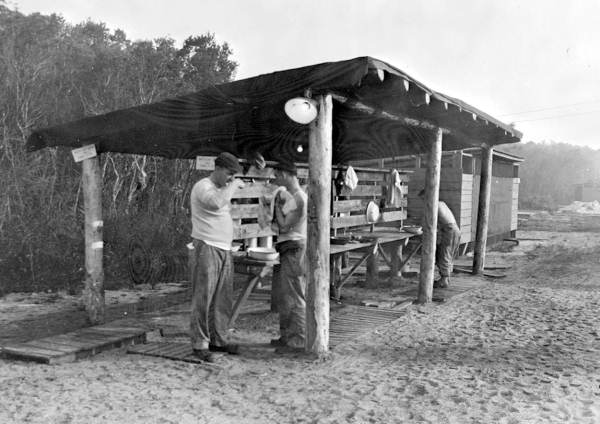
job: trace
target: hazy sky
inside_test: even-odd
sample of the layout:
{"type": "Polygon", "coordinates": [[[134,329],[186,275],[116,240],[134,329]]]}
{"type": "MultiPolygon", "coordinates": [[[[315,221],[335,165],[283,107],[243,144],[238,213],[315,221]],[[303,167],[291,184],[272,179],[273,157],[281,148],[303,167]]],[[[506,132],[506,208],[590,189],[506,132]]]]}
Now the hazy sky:
{"type": "Polygon", "coordinates": [[[218,40],[229,44],[239,65],[237,79],[295,67],[362,56],[373,56],[401,69],[431,88],[461,99],[507,123],[513,122],[524,134],[523,141],[552,140],[600,148],[600,135],[595,123],[600,121],[600,0],[295,0],[8,0],[8,4],[27,14],[34,12],[61,14],[68,22],[78,23],[87,19],[104,22],[110,29],[122,28],[132,40],[169,36],[181,43],[187,36],[213,32],[218,40]]]}

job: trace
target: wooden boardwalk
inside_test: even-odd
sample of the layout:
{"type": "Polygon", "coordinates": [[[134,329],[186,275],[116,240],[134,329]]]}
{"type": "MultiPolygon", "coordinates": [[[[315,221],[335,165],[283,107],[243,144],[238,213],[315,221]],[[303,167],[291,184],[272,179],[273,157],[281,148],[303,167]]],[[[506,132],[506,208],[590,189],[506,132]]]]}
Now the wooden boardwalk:
{"type": "MultiPolygon", "coordinates": [[[[345,306],[341,314],[333,317],[330,323],[330,347],[333,347],[374,330],[378,327],[391,322],[405,315],[405,310],[398,310],[353,306],[345,306]]],[[[193,355],[190,343],[177,341],[158,341],[129,347],[128,353],[138,354],[188,362],[205,363],[193,355]]],[[[267,351],[273,351],[275,347],[263,343],[262,350],[267,351]]],[[[182,337],[183,334],[176,334],[182,337]]],[[[255,349],[256,345],[251,347],[255,349]]]]}
{"type": "MultiPolygon", "coordinates": [[[[394,308],[387,309],[383,308],[347,305],[332,307],[332,311],[329,332],[329,346],[332,348],[375,330],[383,325],[390,323],[404,316],[412,302],[408,301],[394,308]]],[[[167,359],[206,364],[193,355],[190,343],[178,341],[165,340],[129,347],[128,353],[159,357],[167,359]]],[[[471,277],[467,278],[454,278],[450,287],[446,289],[434,289],[433,300],[442,301],[465,293],[483,283],[481,279],[471,277]]],[[[416,298],[418,287],[415,285],[403,291],[401,295],[410,298],[416,298]]],[[[262,350],[272,352],[275,348],[266,344],[262,344],[262,350]]],[[[173,333],[171,337],[175,336],[185,337],[186,333],[173,333]]]]}
{"type": "Polygon", "coordinates": [[[69,362],[94,355],[108,349],[146,342],[146,329],[141,328],[110,325],[103,325],[86,328],[60,335],[2,346],[1,352],[4,357],[15,359],[51,364],[55,364],[69,362]]]}

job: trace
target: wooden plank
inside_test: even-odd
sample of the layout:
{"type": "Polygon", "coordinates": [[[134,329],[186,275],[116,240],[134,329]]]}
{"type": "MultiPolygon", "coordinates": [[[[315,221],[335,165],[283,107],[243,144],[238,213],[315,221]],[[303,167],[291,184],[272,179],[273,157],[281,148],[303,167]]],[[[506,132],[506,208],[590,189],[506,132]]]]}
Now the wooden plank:
{"type": "Polygon", "coordinates": [[[233,239],[236,240],[257,237],[264,237],[276,235],[276,234],[272,229],[268,227],[264,228],[260,228],[259,223],[253,223],[249,224],[234,225],[234,234],[233,239]]]}
{"type": "Polygon", "coordinates": [[[28,346],[56,351],[61,352],[64,354],[75,353],[80,348],[77,346],[69,345],[58,343],[48,340],[32,340],[27,342],[28,346]]]}
{"type": "Polygon", "coordinates": [[[350,200],[337,200],[333,202],[333,213],[344,212],[348,212],[361,210],[365,210],[370,200],[366,199],[354,199],[350,200]]]}
{"type": "MultiPolygon", "coordinates": [[[[331,218],[331,228],[334,229],[349,227],[359,226],[364,225],[369,225],[366,218],[366,214],[362,214],[360,215],[347,216],[339,217],[335,217],[331,218]]],[[[376,224],[387,222],[391,222],[403,220],[407,218],[407,213],[405,209],[400,211],[395,211],[383,212],[380,217],[376,224]]]]}
{"type": "Polygon", "coordinates": [[[270,184],[266,184],[263,182],[257,182],[253,183],[248,183],[242,188],[235,191],[232,199],[238,199],[257,198],[263,195],[273,193],[277,188],[277,186],[270,184]]]}
{"type": "Polygon", "coordinates": [[[378,185],[361,185],[359,184],[354,190],[350,190],[347,186],[344,186],[340,193],[338,193],[339,196],[354,197],[378,197],[382,195],[382,186],[378,185]]]}
{"type": "MultiPolygon", "coordinates": [[[[338,200],[334,201],[333,208],[333,213],[346,212],[351,212],[366,211],[367,204],[373,200],[367,199],[352,199],[350,200],[338,200]]],[[[397,208],[406,207],[408,203],[408,198],[402,198],[398,206],[392,206],[389,208],[397,208]]]]}
{"type": "Polygon", "coordinates": [[[261,207],[257,202],[253,204],[232,204],[230,212],[232,219],[240,219],[257,218],[261,207]]]}
{"type": "Polygon", "coordinates": [[[94,339],[87,338],[83,336],[76,337],[76,336],[66,334],[53,337],[51,340],[52,343],[61,344],[72,347],[78,349],[85,349],[92,348],[98,345],[99,341],[94,339]]]}
{"type": "Polygon", "coordinates": [[[58,350],[31,345],[27,342],[15,345],[2,346],[2,353],[7,353],[13,355],[19,355],[25,357],[29,355],[37,357],[44,357],[49,358],[55,356],[61,356],[65,353],[58,350]]]}

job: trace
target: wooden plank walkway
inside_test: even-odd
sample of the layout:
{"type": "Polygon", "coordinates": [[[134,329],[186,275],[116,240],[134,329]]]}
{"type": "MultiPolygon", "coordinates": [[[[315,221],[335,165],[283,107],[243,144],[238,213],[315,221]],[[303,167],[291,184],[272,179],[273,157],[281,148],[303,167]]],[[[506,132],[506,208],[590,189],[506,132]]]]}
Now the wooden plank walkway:
{"type": "Polygon", "coordinates": [[[375,330],[379,327],[400,318],[406,314],[405,308],[399,310],[395,309],[390,309],[356,306],[347,306],[341,310],[339,314],[334,315],[330,321],[329,345],[333,348],[338,345],[375,330]]]}
{"type": "MultiPolygon", "coordinates": [[[[462,277],[464,278],[453,276],[448,288],[440,289],[433,289],[433,300],[448,299],[465,293],[472,289],[479,287],[483,284],[485,284],[485,280],[474,276],[462,277]]],[[[418,284],[414,284],[413,286],[399,292],[398,295],[416,299],[418,295],[418,284]]]]}
{"type": "MultiPolygon", "coordinates": [[[[353,306],[347,306],[337,309],[342,311],[340,315],[334,316],[330,322],[330,347],[334,347],[340,344],[351,340],[363,334],[373,331],[380,326],[391,322],[403,316],[407,312],[403,310],[398,310],[353,306]]],[[[158,357],[174,360],[204,364],[206,363],[194,356],[189,342],[163,341],[158,341],[129,347],[127,353],[158,357]]],[[[266,351],[272,351],[276,348],[264,343],[263,348],[266,351]]],[[[178,332],[178,336],[184,336],[178,332]]],[[[217,365],[208,364],[212,367],[217,365]]]]}
{"type": "MultiPolygon", "coordinates": [[[[412,302],[405,302],[393,309],[349,305],[337,306],[332,306],[329,344],[331,349],[375,330],[383,325],[390,323],[404,316],[412,302]]],[[[154,342],[130,347],[128,353],[159,357],[167,359],[206,364],[194,356],[189,342],[179,342],[167,340],[154,342]]],[[[471,277],[467,278],[457,278],[453,279],[450,287],[446,289],[434,289],[434,300],[448,299],[465,293],[474,288],[479,287],[482,283],[482,279],[471,277]]],[[[416,298],[418,287],[415,285],[407,288],[400,294],[409,298],[416,298]]],[[[272,351],[276,348],[263,343],[263,350],[272,351]]],[[[176,336],[185,337],[186,333],[178,332],[170,335],[170,337],[176,336]]],[[[215,364],[207,364],[211,366],[215,364]]]]}
{"type": "Polygon", "coordinates": [[[23,342],[5,345],[0,348],[2,356],[13,359],[38,362],[48,364],[55,364],[69,362],[94,355],[106,350],[127,345],[142,343],[146,341],[146,329],[135,327],[130,327],[111,325],[102,325],[82,329],[64,334],[23,342]]]}
{"type": "Polygon", "coordinates": [[[188,342],[158,341],[139,345],[132,346],[128,348],[127,353],[158,357],[168,359],[207,365],[211,368],[223,368],[220,364],[208,363],[193,355],[191,344],[188,342]]]}

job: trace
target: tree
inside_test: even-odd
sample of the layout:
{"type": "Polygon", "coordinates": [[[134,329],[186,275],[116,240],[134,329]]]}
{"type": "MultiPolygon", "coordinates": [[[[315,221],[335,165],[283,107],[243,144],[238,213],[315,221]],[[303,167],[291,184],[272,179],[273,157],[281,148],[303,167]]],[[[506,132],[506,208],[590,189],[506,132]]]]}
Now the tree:
{"type": "MultiPolygon", "coordinates": [[[[59,285],[77,287],[81,283],[83,244],[80,186],[80,169],[66,149],[48,149],[28,155],[23,150],[25,139],[31,130],[187,93],[209,85],[229,81],[233,77],[237,64],[230,59],[231,51],[226,43],[218,44],[212,34],[189,37],[180,50],[170,38],[131,42],[122,30],[111,31],[102,23],[87,21],[73,26],[57,15],[23,14],[9,8],[0,0],[0,115],[0,225],[0,293],[14,289],[31,290],[59,285]]],[[[105,204],[109,205],[106,228],[119,228],[108,241],[107,255],[111,255],[113,267],[121,272],[125,267],[123,253],[129,232],[139,230],[151,233],[157,224],[173,223],[168,236],[176,235],[172,228],[181,228],[186,223],[184,205],[192,173],[189,161],[168,161],[158,158],[105,154],[102,158],[105,204]],[[174,187],[179,194],[172,200],[174,187]]]]}

